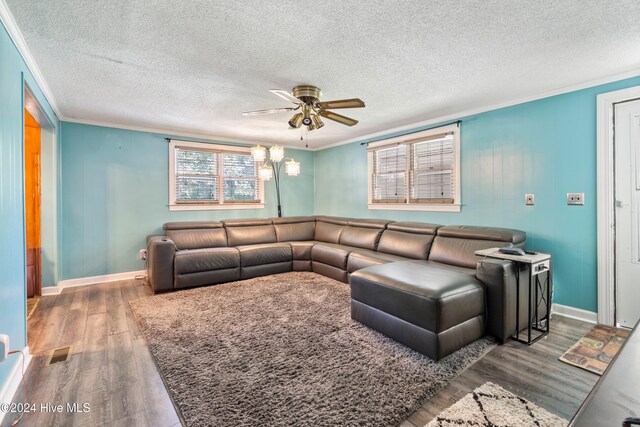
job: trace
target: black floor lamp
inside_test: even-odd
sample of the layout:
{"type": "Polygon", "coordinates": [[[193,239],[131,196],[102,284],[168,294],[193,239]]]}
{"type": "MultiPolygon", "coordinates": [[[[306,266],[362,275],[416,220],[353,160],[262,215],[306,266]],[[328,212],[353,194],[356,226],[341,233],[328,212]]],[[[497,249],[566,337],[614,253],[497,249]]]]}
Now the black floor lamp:
{"type": "Polygon", "coordinates": [[[263,163],[259,169],[259,178],[263,181],[267,181],[273,178],[275,183],[277,199],[277,207],[278,217],[282,217],[281,203],[280,182],[281,170],[284,163],[286,175],[295,176],[300,175],[300,163],[291,158],[284,158],[284,147],[276,145],[269,147],[263,147],[258,145],[251,148],[251,154],[254,161],[263,163]]]}

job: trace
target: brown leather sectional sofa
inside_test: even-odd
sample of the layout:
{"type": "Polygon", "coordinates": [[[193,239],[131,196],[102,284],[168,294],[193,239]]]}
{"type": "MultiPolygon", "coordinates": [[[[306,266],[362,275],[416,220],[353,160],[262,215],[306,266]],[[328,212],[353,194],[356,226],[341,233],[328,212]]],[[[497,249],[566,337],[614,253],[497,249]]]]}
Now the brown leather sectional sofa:
{"type": "Polygon", "coordinates": [[[473,254],[478,249],[513,245],[523,248],[526,236],[522,231],[497,228],[469,226],[444,226],[423,223],[318,216],[203,222],[173,222],[164,225],[165,234],[147,237],[149,281],[155,292],[214,284],[291,271],[312,271],[346,283],[352,281],[352,314],[354,318],[436,359],[488,333],[503,342],[515,332],[515,294],[516,272],[512,263],[490,259],[481,260],[473,254]]]}

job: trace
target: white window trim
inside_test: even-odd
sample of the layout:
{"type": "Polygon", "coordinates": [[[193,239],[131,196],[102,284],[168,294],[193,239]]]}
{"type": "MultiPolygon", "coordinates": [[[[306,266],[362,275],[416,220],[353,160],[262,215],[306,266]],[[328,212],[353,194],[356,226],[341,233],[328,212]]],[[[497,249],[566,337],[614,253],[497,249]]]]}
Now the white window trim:
{"type": "MultiPolygon", "coordinates": [[[[368,179],[368,210],[395,210],[418,211],[460,212],[461,208],[460,157],[460,129],[457,124],[453,124],[406,135],[402,135],[368,144],[368,148],[373,148],[398,143],[402,143],[409,139],[414,139],[420,137],[426,137],[447,132],[452,132],[454,136],[455,154],[455,171],[454,204],[429,203],[410,203],[408,197],[406,203],[373,203],[373,151],[367,151],[368,165],[367,169],[368,179]]],[[[407,197],[410,193],[410,179],[406,179],[407,191],[406,190],[407,197]]],[[[409,164],[411,156],[407,155],[407,175],[409,171],[409,164]]]]}
{"type": "Polygon", "coordinates": [[[223,199],[219,203],[211,204],[194,204],[176,203],[176,196],[175,185],[176,175],[175,152],[176,146],[211,150],[242,152],[251,153],[250,147],[224,145],[176,140],[171,139],[169,146],[169,211],[212,210],[249,210],[262,209],[265,207],[264,200],[264,183],[260,181],[259,190],[260,203],[247,203],[245,204],[236,202],[225,204],[223,199]]]}

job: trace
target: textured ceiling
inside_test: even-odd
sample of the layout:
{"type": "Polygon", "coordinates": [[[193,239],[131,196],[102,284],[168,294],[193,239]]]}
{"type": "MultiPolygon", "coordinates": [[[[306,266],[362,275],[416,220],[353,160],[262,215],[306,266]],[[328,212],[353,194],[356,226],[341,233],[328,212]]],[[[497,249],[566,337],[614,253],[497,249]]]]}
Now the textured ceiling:
{"type": "Polygon", "coordinates": [[[332,122],[310,134],[310,145],[317,146],[338,142],[401,125],[509,101],[640,68],[640,8],[636,0],[600,1],[593,0],[523,1],[333,1],[200,1],[117,0],[109,1],[73,0],[5,0],[9,7],[64,116],[70,119],[111,123],[123,126],[159,128],[185,133],[198,133],[227,138],[298,144],[301,131],[287,129],[288,113],[243,118],[242,111],[289,106],[267,91],[274,88],[290,89],[297,84],[314,84],[323,89],[323,100],[360,97],[368,104],[364,109],[338,111],[361,121],[352,129],[332,122]]]}

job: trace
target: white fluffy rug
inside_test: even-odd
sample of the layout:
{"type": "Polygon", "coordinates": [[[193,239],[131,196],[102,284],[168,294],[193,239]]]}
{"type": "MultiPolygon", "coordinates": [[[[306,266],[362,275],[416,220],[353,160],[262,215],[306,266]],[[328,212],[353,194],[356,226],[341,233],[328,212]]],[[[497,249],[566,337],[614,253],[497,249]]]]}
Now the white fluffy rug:
{"type": "Polygon", "coordinates": [[[563,427],[567,425],[567,421],[508,391],[493,383],[487,382],[462,398],[453,405],[442,412],[427,425],[427,427],[471,426],[494,427],[509,427],[513,426],[522,427],[563,427]]]}

